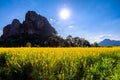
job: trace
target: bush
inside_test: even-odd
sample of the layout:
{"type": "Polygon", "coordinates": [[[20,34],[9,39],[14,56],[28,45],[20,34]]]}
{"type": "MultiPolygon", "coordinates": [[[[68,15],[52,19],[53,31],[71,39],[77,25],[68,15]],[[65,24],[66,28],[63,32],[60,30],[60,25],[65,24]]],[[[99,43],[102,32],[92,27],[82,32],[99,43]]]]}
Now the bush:
{"type": "Polygon", "coordinates": [[[27,42],[25,46],[28,47],[32,47],[32,44],[29,42],[27,42]]]}

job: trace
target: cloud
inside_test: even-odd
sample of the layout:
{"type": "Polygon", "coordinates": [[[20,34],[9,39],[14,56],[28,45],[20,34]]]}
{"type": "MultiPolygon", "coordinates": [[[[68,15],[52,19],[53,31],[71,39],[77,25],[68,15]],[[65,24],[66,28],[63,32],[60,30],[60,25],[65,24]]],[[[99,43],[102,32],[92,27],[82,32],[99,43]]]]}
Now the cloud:
{"type": "Polygon", "coordinates": [[[118,40],[120,40],[120,36],[119,36],[115,34],[105,34],[99,35],[100,34],[96,35],[91,35],[85,36],[85,40],[86,38],[89,42],[90,40],[90,43],[98,42],[98,43],[105,39],[118,40]]]}
{"type": "Polygon", "coordinates": [[[74,26],[73,25],[69,25],[68,28],[73,28],[74,26]]]}
{"type": "Polygon", "coordinates": [[[100,35],[97,37],[101,39],[108,38],[112,37],[112,35],[110,34],[105,34],[104,35],[100,35]]]}
{"type": "Polygon", "coordinates": [[[101,35],[95,36],[94,40],[96,40],[96,42],[99,42],[105,39],[116,39],[115,36],[114,36],[111,34],[103,34],[101,35]]]}
{"type": "Polygon", "coordinates": [[[49,20],[52,22],[56,22],[56,20],[51,18],[49,20]]]}

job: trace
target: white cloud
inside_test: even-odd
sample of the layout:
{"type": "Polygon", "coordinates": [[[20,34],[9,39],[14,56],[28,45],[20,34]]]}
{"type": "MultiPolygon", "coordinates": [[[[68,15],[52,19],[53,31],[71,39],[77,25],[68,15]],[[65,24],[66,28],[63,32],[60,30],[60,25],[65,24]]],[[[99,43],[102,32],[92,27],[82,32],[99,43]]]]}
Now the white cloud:
{"type": "Polygon", "coordinates": [[[51,22],[56,22],[56,20],[51,18],[50,19],[51,22]]]}
{"type": "Polygon", "coordinates": [[[69,25],[68,28],[73,28],[74,26],[73,25],[69,25]]]}
{"type": "Polygon", "coordinates": [[[101,39],[108,38],[109,38],[113,36],[110,34],[102,34],[104,35],[100,35],[97,37],[101,39]]]}
{"type": "Polygon", "coordinates": [[[103,34],[101,35],[93,35],[95,36],[91,35],[85,37],[85,39],[86,39],[91,43],[98,42],[98,43],[105,39],[118,40],[120,40],[120,36],[113,34],[103,34]]]}

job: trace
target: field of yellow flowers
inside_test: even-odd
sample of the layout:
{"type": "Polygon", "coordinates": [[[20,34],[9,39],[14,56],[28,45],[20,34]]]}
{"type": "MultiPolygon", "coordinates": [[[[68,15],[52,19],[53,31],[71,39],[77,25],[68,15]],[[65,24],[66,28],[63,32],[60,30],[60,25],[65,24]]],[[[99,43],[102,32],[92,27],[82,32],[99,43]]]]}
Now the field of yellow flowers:
{"type": "Polygon", "coordinates": [[[120,47],[100,47],[98,48],[0,48],[0,80],[120,80],[120,47]]]}

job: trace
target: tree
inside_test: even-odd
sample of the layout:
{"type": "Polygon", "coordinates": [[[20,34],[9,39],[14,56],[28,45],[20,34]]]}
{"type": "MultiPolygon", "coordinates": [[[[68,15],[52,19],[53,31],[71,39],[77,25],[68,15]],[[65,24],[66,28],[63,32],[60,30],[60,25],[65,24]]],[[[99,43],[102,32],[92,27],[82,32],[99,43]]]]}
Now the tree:
{"type": "Polygon", "coordinates": [[[74,42],[73,43],[73,39],[71,35],[68,35],[65,40],[65,47],[72,47],[74,42]]]}
{"type": "Polygon", "coordinates": [[[73,42],[75,47],[80,47],[81,45],[81,39],[79,37],[75,37],[74,39],[73,37],[73,42]]]}
{"type": "Polygon", "coordinates": [[[30,42],[27,42],[25,46],[27,47],[31,47],[32,46],[30,42]]]}
{"type": "Polygon", "coordinates": [[[64,43],[65,45],[65,47],[89,47],[90,45],[90,43],[86,40],[82,38],[77,37],[73,37],[70,35],[68,36],[67,36],[64,43]]]}
{"type": "Polygon", "coordinates": [[[96,42],[94,42],[92,46],[95,47],[99,47],[98,43],[96,42]]]}
{"type": "Polygon", "coordinates": [[[50,37],[44,42],[45,46],[50,47],[60,47],[61,46],[62,48],[64,40],[64,39],[59,36],[55,35],[54,35],[50,37]]]}

